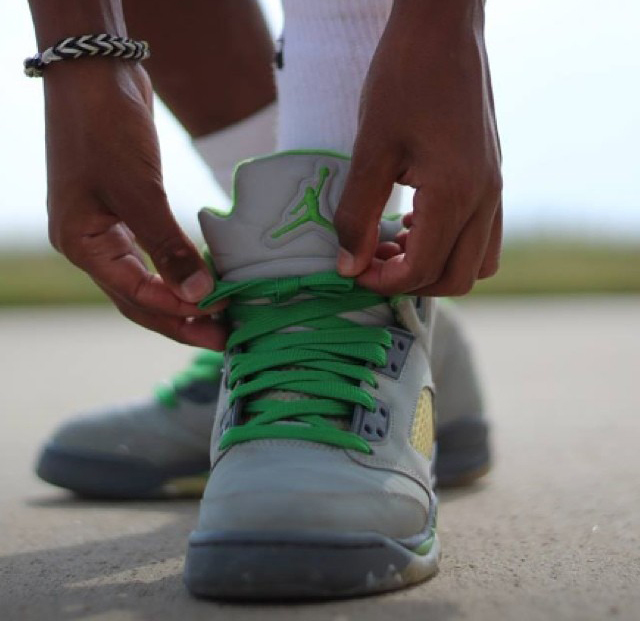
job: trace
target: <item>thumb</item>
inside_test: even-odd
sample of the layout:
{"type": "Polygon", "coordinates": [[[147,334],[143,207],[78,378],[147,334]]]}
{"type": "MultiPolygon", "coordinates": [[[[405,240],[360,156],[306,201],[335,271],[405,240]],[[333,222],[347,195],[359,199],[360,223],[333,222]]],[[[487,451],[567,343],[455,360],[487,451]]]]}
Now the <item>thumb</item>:
{"type": "Polygon", "coordinates": [[[195,246],[176,222],[163,192],[155,194],[155,201],[149,195],[149,202],[144,201],[147,208],[139,208],[132,213],[122,214],[123,219],[135,236],[137,242],[147,252],[163,280],[178,298],[190,303],[197,303],[214,289],[214,280],[202,257],[195,246]]]}
{"type": "Polygon", "coordinates": [[[374,158],[368,155],[361,158],[360,154],[363,150],[356,146],[342,196],[335,215],[335,224],[340,245],[337,267],[339,273],[343,276],[357,276],[366,270],[371,263],[377,247],[380,218],[391,193],[396,177],[391,167],[381,164],[383,158],[374,158]]]}

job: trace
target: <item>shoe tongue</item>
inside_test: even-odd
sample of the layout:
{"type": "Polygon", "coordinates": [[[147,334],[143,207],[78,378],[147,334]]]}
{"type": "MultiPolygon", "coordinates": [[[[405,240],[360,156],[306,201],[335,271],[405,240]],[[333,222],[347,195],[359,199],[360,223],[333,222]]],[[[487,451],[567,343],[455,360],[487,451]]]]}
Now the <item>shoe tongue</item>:
{"type": "Polygon", "coordinates": [[[349,158],[324,152],[284,152],[239,164],[234,177],[233,208],[229,215],[220,215],[209,209],[204,209],[198,214],[203,233],[218,274],[228,280],[239,280],[303,275],[335,269],[338,242],[333,222],[334,216],[344,185],[349,166],[349,158]]]}
{"type": "MultiPolygon", "coordinates": [[[[338,241],[333,220],[344,186],[350,163],[348,157],[321,151],[313,152],[283,152],[241,163],[234,174],[233,207],[230,214],[219,214],[207,207],[199,212],[199,221],[218,276],[230,281],[305,275],[335,270],[338,247],[338,241]]],[[[389,305],[384,304],[369,309],[343,315],[362,324],[375,325],[387,325],[393,320],[389,305]]],[[[392,239],[401,226],[398,222],[385,222],[381,228],[381,237],[392,239]]]]}

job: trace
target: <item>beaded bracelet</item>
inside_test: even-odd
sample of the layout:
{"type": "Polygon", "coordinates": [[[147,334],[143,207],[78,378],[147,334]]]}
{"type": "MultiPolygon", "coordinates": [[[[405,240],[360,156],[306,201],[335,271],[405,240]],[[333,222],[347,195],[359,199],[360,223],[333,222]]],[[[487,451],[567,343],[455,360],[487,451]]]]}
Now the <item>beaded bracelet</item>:
{"type": "Polygon", "coordinates": [[[91,34],[65,38],[46,50],[24,60],[24,72],[29,77],[42,77],[45,66],[55,61],[97,56],[111,56],[127,60],[140,61],[149,58],[150,54],[149,44],[145,41],[138,41],[124,37],[106,34],[91,34]]]}

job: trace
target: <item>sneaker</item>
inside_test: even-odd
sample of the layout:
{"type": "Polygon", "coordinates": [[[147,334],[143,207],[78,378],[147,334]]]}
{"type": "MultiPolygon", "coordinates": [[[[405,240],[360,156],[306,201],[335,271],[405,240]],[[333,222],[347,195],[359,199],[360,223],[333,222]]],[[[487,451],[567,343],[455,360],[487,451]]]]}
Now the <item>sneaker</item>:
{"type": "Polygon", "coordinates": [[[484,415],[485,408],[478,375],[472,352],[455,305],[446,299],[437,299],[435,306],[431,363],[436,391],[438,457],[436,461],[436,478],[439,487],[457,487],[469,485],[489,472],[491,461],[488,424],[484,415]]]}
{"type": "Polygon", "coordinates": [[[332,220],[349,166],[349,159],[325,152],[287,152],[241,164],[236,172],[234,210],[227,217],[205,209],[199,217],[220,281],[203,306],[224,298],[230,302],[226,312],[233,329],[228,341],[216,417],[211,440],[211,470],[201,503],[198,526],[189,539],[184,581],[192,594],[203,597],[253,599],[328,598],[369,594],[401,588],[421,581],[436,573],[441,548],[436,533],[437,506],[432,474],[435,429],[429,351],[432,311],[429,299],[404,296],[388,298],[362,288],[334,272],[338,244],[332,220]]]}
{"type": "MultiPolygon", "coordinates": [[[[219,392],[222,356],[216,352],[200,350],[187,367],[169,382],[158,387],[152,397],[146,401],[92,412],[75,417],[60,427],[43,448],[37,461],[36,472],[44,481],[88,497],[130,499],[163,496],[202,496],[209,469],[209,440],[219,392]]],[[[435,303],[432,352],[432,370],[437,391],[437,423],[438,457],[435,471],[439,487],[467,486],[488,472],[490,467],[490,447],[482,397],[472,353],[454,305],[439,298],[435,303]]]]}
{"type": "Polygon", "coordinates": [[[60,427],[46,444],[38,459],[35,473],[45,481],[87,497],[131,499],[162,495],[201,496],[209,468],[209,443],[218,394],[222,357],[221,353],[202,350],[197,354],[188,368],[174,378],[173,383],[157,388],[154,398],[138,404],[130,404],[118,409],[111,408],[75,418],[60,427]]]}

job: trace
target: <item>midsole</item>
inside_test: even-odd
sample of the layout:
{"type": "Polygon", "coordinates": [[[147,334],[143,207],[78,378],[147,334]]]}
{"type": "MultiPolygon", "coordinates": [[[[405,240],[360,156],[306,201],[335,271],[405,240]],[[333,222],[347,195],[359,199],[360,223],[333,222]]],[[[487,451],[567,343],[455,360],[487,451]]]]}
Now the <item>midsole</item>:
{"type": "Polygon", "coordinates": [[[269,547],[338,548],[351,549],[381,547],[390,543],[401,547],[407,551],[422,556],[428,554],[436,538],[435,528],[431,527],[428,530],[407,540],[390,538],[375,532],[351,533],[336,533],[325,531],[301,531],[297,532],[281,531],[193,531],[189,537],[189,545],[195,547],[227,547],[241,546],[252,547],[269,547]],[[416,540],[420,541],[418,545],[413,544],[416,540]]]}

